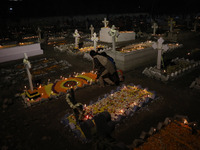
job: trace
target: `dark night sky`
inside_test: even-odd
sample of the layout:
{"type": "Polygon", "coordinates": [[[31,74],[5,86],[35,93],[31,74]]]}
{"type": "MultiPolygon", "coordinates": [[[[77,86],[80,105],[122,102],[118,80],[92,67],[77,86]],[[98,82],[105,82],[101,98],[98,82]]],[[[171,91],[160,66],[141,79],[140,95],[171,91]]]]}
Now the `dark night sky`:
{"type": "Polygon", "coordinates": [[[190,0],[174,1],[176,0],[127,0],[129,1],[123,0],[115,0],[117,1],[111,0],[104,1],[96,0],[91,1],[85,0],[80,1],[76,0],[53,0],[55,1],[49,0],[8,0],[1,0],[0,11],[0,15],[6,17],[30,17],[59,16],[76,15],[83,14],[81,15],[87,14],[110,13],[127,13],[142,12],[146,12],[155,14],[164,13],[168,14],[175,13],[181,14],[194,13],[200,12],[198,6],[198,1],[190,0]]]}

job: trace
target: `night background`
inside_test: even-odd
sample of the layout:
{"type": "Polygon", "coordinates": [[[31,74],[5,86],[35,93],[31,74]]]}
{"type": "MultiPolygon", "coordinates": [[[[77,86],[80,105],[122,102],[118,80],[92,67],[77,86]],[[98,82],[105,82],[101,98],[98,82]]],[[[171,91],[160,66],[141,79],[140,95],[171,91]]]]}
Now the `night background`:
{"type": "Polygon", "coordinates": [[[46,1],[24,0],[5,0],[1,2],[1,16],[6,17],[36,17],[57,16],[80,15],[88,14],[111,13],[128,13],[145,12],[149,13],[153,15],[164,14],[185,14],[196,13],[199,11],[198,6],[198,1],[190,0],[175,1],[171,0],[164,1],[158,0],[143,0],[121,1],[72,1],[64,0],[50,1],[44,0],[46,1]]]}

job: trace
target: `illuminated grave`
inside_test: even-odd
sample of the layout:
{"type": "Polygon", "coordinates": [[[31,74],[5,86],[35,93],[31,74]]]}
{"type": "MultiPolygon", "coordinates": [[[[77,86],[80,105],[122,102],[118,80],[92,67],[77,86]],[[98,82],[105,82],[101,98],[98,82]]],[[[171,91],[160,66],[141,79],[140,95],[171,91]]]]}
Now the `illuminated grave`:
{"type": "MultiPolygon", "coordinates": [[[[147,42],[143,42],[129,45],[121,48],[117,48],[117,50],[115,51],[106,51],[106,53],[115,59],[116,64],[117,68],[122,69],[120,70],[127,71],[133,69],[142,65],[146,65],[155,60],[156,60],[157,54],[157,50],[153,50],[152,46],[154,42],[150,41],[145,41],[147,42]]],[[[171,43],[169,44],[168,45],[169,49],[168,51],[178,48],[179,48],[183,45],[182,44],[174,43],[176,44],[171,43]]]]}
{"type": "Polygon", "coordinates": [[[130,147],[135,150],[143,150],[160,149],[158,150],[165,149],[175,150],[179,149],[183,150],[194,149],[200,149],[200,132],[199,127],[196,122],[189,122],[187,117],[185,116],[176,115],[173,119],[168,117],[163,121],[165,122],[159,122],[156,128],[152,127],[151,127],[149,131],[150,132],[142,132],[139,139],[135,139],[130,147]]]}
{"type": "MultiPolygon", "coordinates": [[[[85,104],[84,109],[84,113],[81,120],[84,122],[88,121],[92,123],[93,121],[94,126],[98,126],[95,117],[104,112],[108,112],[110,116],[110,120],[115,122],[119,122],[124,118],[132,115],[141,108],[145,106],[145,104],[149,103],[150,101],[155,99],[155,93],[150,91],[146,89],[141,88],[141,86],[136,86],[132,84],[128,84],[130,85],[123,85],[115,90],[112,90],[110,94],[105,94],[104,98],[99,98],[98,101],[92,104],[87,106],[85,104]]],[[[76,134],[78,133],[78,137],[83,140],[87,138],[84,133],[80,125],[75,122],[77,122],[74,115],[72,114],[67,114],[62,120],[61,122],[66,125],[70,127],[72,131],[76,134]]]]}
{"type": "MultiPolygon", "coordinates": [[[[85,46],[87,47],[80,48],[79,51],[82,52],[91,52],[89,51],[94,50],[94,46],[85,46]]],[[[95,48],[100,49],[105,49],[107,47],[104,45],[97,45],[97,47],[95,48]]]]}
{"type": "Polygon", "coordinates": [[[43,51],[40,46],[40,43],[27,42],[23,42],[25,43],[21,43],[12,45],[1,46],[0,44],[0,63],[3,62],[11,61],[13,60],[22,59],[24,57],[24,53],[26,53],[30,58],[30,56],[34,56],[43,54],[43,51]]]}
{"type": "MultiPolygon", "coordinates": [[[[83,47],[76,50],[74,50],[74,44],[70,44],[60,45],[58,47],[58,45],[54,47],[54,49],[59,51],[62,52],[71,52],[75,54],[78,53],[83,53],[88,52],[92,50],[94,50],[94,46],[92,46],[91,42],[85,42],[83,47]]],[[[108,47],[108,46],[100,44],[98,44],[96,48],[99,49],[107,49],[108,47]]]]}
{"type": "Polygon", "coordinates": [[[172,80],[178,77],[184,73],[185,71],[190,70],[193,68],[197,67],[199,64],[199,62],[191,61],[187,59],[182,58],[180,59],[178,58],[171,60],[171,62],[165,66],[164,61],[162,61],[162,54],[168,51],[171,45],[169,47],[167,44],[163,44],[164,40],[161,38],[159,38],[158,41],[153,44],[152,47],[158,51],[157,54],[157,66],[152,67],[148,68],[145,68],[143,72],[141,72],[149,77],[154,78],[158,80],[164,81],[172,80]],[[162,64],[162,68],[161,66],[162,64]]]}
{"type": "Polygon", "coordinates": [[[172,65],[165,66],[165,67],[158,70],[155,65],[155,67],[145,68],[142,73],[149,77],[154,78],[158,80],[160,80],[164,82],[171,80],[173,80],[194,69],[199,67],[200,63],[200,61],[191,61],[187,59],[182,58],[178,58],[171,60],[172,65]]]}
{"type": "Polygon", "coordinates": [[[132,52],[133,51],[142,50],[146,48],[148,48],[152,46],[152,41],[145,41],[147,42],[138,43],[126,46],[120,49],[120,52],[125,53],[132,52]]]}
{"type": "Polygon", "coordinates": [[[22,96],[24,101],[25,106],[31,106],[40,103],[49,99],[50,98],[55,98],[61,94],[63,93],[67,93],[68,90],[72,88],[77,89],[77,88],[81,88],[87,85],[90,85],[96,82],[96,74],[93,72],[85,73],[84,71],[83,73],[79,73],[75,74],[74,75],[67,78],[62,76],[53,83],[50,82],[50,78],[48,81],[48,84],[46,85],[41,85],[33,90],[33,91],[27,89],[25,85],[25,89],[23,94],[22,92],[22,96]]]}
{"type": "Polygon", "coordinates": [[[106,51],[106,53],[114,59],[116,63],[117,68],[123,70],[123,71],[127,71],[133,69],[142,65],[148,64],[151,61],[156,59],[156,56],[157,52],[151,48],[151,46],[152,42],[148,42],[134,44],[126,46],[126,47],[119,48],[118,47],[116,51],[106,51]]]}

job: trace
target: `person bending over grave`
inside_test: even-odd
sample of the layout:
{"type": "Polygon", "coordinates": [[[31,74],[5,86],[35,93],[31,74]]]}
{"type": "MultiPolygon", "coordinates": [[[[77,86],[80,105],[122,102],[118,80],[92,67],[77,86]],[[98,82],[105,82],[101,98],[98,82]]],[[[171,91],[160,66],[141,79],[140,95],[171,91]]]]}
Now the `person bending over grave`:
{"type": "Polygon", "coordinates": [[[74,91],[72,87],[70,90],[66,95],[66,101],[73,110],[74,115],[76,119],[76,122],[79,123],[82,119],[84,112],[83,108],[83,104],[79,103],[77,103],[76,99],[75,101],[74,91]]]}
{"type": "Polygon", "coordinates": [[[110,56],[106,54],[108,53],[103,52],[99,54],[108,58],[108,60],[109,60],[113,63],[115,70],[115,71],[112,77],[111,75],[110,77],[112,80],[112,82],[113,80],[115,84],[118,85],[119,85],[120,80],[119,77],[116,66],[114,59],[110,56]]]}
{"type": "Polygon", "coordinates": [[[114,85],[115,83],[111,80],[113,79],[111,79],[116,71],[116,70],[113,64],[109,59],[108,61],[108,58],[97,53],[93,50],[91,50],[90,53],[90,55],[93,59],[93,68],[96,72],[97,70],[97,78],[99,81],[101,87],[104,87],[105,86],[104,82],[108,84],[109,85],[114,85]]]}

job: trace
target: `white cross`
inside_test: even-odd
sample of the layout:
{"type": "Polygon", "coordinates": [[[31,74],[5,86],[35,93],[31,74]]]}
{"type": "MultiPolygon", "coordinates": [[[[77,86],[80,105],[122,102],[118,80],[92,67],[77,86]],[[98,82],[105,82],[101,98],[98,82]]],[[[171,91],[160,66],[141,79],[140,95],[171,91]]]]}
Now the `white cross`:
{"type": "Polygon", "coordinates": [[[195,19],[194,26],[194,32],[198,31],[197,30],[198,21],[196,20],[195,19]]]}
{"type": "Polygon", "coordinates": [[[103,19],[105,20],[101,21],[104,23],[104,27],[107,27],[109,22],[109,20],[108,22],[106,18],[103,19]]]}
{"type": "Polygon", "coordinates": [[[76,49],[80,48],[78,46],[79,42],[80,34],[79,34],[77,29],[75,29],[75,33],[74,31],[73,35],[75,38],[75,49],[76,49]]]}
{"type": "Polygon", "coordinates": [[[158,27],[157,23],[154,22],[152,26],[153,30],[153,35],[157,34],[156,33],[156,30],[158,27]]]}
{"type": "Polygon", "coordinates": [[[91,33],[91,37],[92,37],[94,33],[94,28],[92,24],[89,29],[90,29],[91,33]]]}
{"type": "Polygon", "coordinates": [[[170,27],[170,32],[173,32],[173,26],[174,26],[176,22],[172,20],[174,19],[173,18],[170,18],[169,22],[168,20],[168,23],[170,27]]]}
{"type": "Polygon", "coordinates": [[[115,25],[114,27],[114,24],[108,33],[112,38],[112,46],[114,48],[112,48],[114,52],[116,50],[115,45],[118,35],[119,37],[119,32],[117,31],[115,25]]]}
{"type": "Polygon", "coordinates": [[[38,36],[38,42],[41,42],[41,30],[39,26],[37,31],[39,35],[38,34],[39,38],[38,36]]]}
{"type": "Polygon", "coordinates": [[[94,33],[91,39],[94,43],[94,49],[96,52],[97,41],[98,43],[98,36],[97,38],[96,33],[94,33]]]}
{"type": "Polygon", "coordinates": [[[168,45],[162,43],[164,42],[164,41],[162,37],[160,37],[156,43],[155,41],[153,45],[152,46],[153,48],[158,50],[157,63],[157,69],[159,69],[160,71],[161,67],[161,63],[162,51],[163,49],[163,52],[167,51],[169,49],[168,45]]]}
{"type": "Polygon", "coordinates": [[[28,62],[28,57],[26,53],[24,53],[24,57],[23,62],[26,68],[28,76],[29,83],[31,91],[33,91],[33,85],[32,80],[32,76],[29,69],[31,68],[31,65],[29,61],[28,62]]]}

